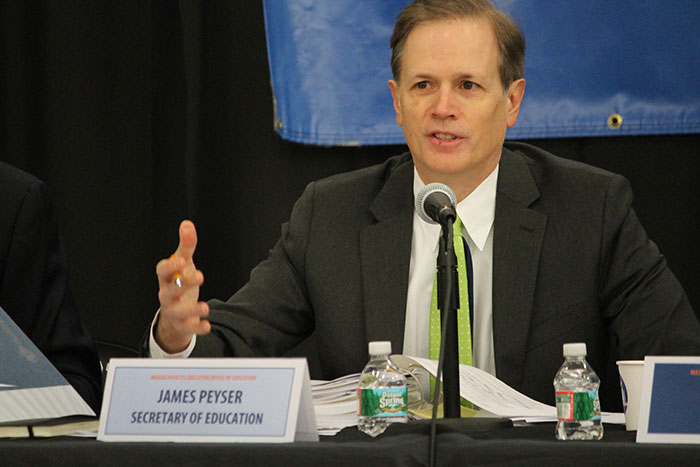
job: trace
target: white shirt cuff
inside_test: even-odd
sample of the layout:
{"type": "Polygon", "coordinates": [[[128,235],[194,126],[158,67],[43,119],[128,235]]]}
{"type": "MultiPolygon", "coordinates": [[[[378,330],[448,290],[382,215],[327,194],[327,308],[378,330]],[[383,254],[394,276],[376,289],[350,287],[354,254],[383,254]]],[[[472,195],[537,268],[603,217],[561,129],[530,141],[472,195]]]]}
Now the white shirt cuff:
{"type": "Polygon", "coordinates": [[[156,341],[154,335],[154,328],[159,316],[160,310],[158,310],[151,324],[149,342],[149,357],[154,358],[187,358],[191,355],[196,343],[196,335],[193,335],[190,343],[187,348],[180,352],[174,353],[168,353],[161,348],[156,341]]]}

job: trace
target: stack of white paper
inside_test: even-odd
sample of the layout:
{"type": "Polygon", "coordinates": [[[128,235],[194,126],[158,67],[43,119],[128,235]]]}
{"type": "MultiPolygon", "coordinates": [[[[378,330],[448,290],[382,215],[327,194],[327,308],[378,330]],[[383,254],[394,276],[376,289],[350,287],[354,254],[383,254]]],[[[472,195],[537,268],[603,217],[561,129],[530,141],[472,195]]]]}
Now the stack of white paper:
{"type": "MultiPolygon", "coordinates": [[[[520,393],[492,375],[473,366],[459,365],[460,377],[460,395],[484,410],[500,417],[510,418],[514,421],[537,422],[557,420],[556,408],[552,406],[534,400],[520,393]]],[[[402,369],[409,370],[417,365],[422,367],[435,377],[437,370],[437,361],[415,357],[393,355],[390,359],[402,369]]],[[[605,423],[624,423],[624,414],[603,412],[602,417],[605,423]]]]}
{"type": "Polygon", "coordinates": [[[355,373],[330,381],[311,380],[312,394],[319,435],[334,435],[344,427],[357,425],[358,419],[358,405],[357,390],[359,386],[359,374],[355,373]]]}

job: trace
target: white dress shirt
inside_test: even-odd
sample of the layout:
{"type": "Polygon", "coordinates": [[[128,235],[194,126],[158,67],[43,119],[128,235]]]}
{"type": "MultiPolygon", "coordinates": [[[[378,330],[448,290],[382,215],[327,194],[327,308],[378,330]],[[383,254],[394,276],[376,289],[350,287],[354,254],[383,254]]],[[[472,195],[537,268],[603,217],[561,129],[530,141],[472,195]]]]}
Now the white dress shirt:
{"type": "MultiPolygon", "coordinates": [[[[473,288],[474,320],[472,324],[473,360],[475,366],[495,376],[495,360],[493,342],[492,311],[493,231],[497,181],[499,168],[498,166],[474,191],[457,205],[457,212],[463,224],[463,234],[471,251],[473,267],[473,288]]],[[[427,223],[414,212],[413,227],[406,312],[403,354],[425,358],[429,357],[429,327],[430,305],[441,229],[440,225],[427,223]]],[[[425,185],[414,168],[414,198],[425,185]]]]}

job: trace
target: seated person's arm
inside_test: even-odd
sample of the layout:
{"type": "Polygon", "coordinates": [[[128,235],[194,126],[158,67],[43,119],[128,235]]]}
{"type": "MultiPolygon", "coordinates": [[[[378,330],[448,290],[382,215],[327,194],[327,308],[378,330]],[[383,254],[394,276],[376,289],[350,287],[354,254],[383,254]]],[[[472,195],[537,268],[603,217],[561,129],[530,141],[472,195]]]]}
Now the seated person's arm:
{"type": "Polygon", "coordinates": [[[700,352],[700,324],[680,283],[668,267],[666,260],[654,243],[649,240],[632,207],[632,192],[627,181],[621,177],[615,177],[610,185],[605,214],[604,246],[603,257],[604,273],[600,292],[605,316],[608,320],[616,349],[615,359],[643,359],[645,355],[693,355],[700,352]]]}
{"type": "Polygon", "coordinates": [[[0,211],[0,305],[93,409],[98,412],[101,400],[102,384],[99,359],[91,338],[80,322],[76,305],[69,286],[65,247],[59,234],[55,215],[46,186],[40,181],[22,172],[5,167],[0,172],[0,197],[3,201],[3,207],[0,211]]]}

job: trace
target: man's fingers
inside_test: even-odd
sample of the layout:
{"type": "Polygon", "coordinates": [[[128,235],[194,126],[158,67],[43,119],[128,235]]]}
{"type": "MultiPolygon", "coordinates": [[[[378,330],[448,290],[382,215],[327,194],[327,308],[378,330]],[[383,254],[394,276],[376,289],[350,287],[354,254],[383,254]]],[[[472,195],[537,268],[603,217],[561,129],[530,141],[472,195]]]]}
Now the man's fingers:
{"type": "Polygon", "coordinates": [[[158,275],[160,284],[158,296],[160,302],[161,308],[165,307],[172,302],[178,300],[182,297],[190,300],[190,302],[195,302],[198,300],[199,288],[203,283],[204,279],[202,272],[198,270],[194,271],[184,270],[179,277],[179,286],[176,275],[158,275]]]}
{"type": "Polygon", "coordinates": [[[195,325],[196,329],[194,331],[195,334],[199,335],[203,335],[208,334],[211,330],[211,325],[209,321],[207,320],[201,320],[195,325]]]}
{"type": "Polygon", "coordinates": [[[159,320],[159,325],[163,327],[180,334],[200,334],[208,332],[210,325],[205,319],[209,313],[208,304],[201,302],[196,303],[180,303],[174,304],[166,309],[161,309],[161,316],[159,320]]]}
{"type": "Polygon", "coordinates": [[[197,240],[197,235],[194,225],[191,221],[185,220],[180,224],[179,233],[179,242],[177,250],[170,258],[162,260],[156,264],[156,273],[158,277],[160,287],[163,288],[173,282],[182,288],[187,281],[191,284],[201,285],[203,280],[201,272],[196,270],[192,257],[196,248],[197,240]]]}
{"type": "Polygon", "coordinates": [[[175,275],[183,270],[186,265],[186,260],[180,257],[174,255],[169,258],[159,261],[156,266],[156,272],[161,286],[174,280],[175,275]]]}
{"type": "Polygon", "coordinates": [[[201,319],[198,317],[191,317],[186,319],[175,322],[172,327],[174,330],[181,334],[190,336],[194,334],[200,335],[208,333],[210,329],[210,323],[206,320],[201,319]]]}
{"type": "Polygon", "coordinates": [[[197,233],[194,225],[190,220],[185,220],[181,222],[179,229],[179,244],[175,254],[176,257],[182,257],[187,260],[191,261],[195,251],[197,243],[197,233]]]}
{"type": "Polygon", "coordinates": [[[174,300],[170,300],[168,304],[161,303],[161,313],[167,322],[171,322],[183,320],[193,317],[204,317],[208,316],[209,312],[208,304],[205,302],[201,302],[186,300],[179,300],[178,297],[174,300]]]}

